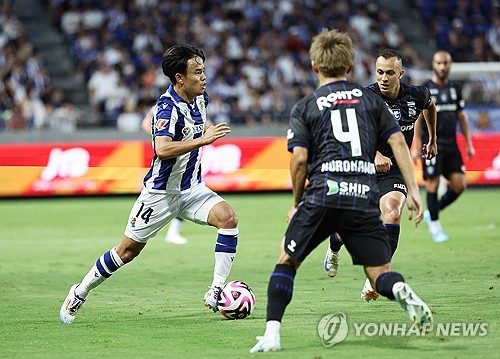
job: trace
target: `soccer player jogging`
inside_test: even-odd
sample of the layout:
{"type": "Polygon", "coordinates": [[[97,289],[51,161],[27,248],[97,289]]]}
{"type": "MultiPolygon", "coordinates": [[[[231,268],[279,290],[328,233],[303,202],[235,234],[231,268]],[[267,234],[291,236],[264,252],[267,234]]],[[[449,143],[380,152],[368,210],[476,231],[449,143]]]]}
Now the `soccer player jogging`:
{"type": "MultiPolygon", "coordinates": [[[[423,113],[429,132],[428,142],[423,146],[423,156],[430,161],[437,154],[436,133],[436,107],[428,89],[424,86],[413,86],[401,83],[401,79],[404,75],[402,59],[397,51],[390,49],[382,50],[376,60],[376,82],[367,87],[384,100],[391,111],[405,138],[407,146],[411,148],[414,135],[415,122],[423,113]]],[[[388,233],[391,250],[393,256],[399,242],[401,217],[407,194],[407,186],[390,146],[386,143],[380,143],[377,148],[375,163],[377,173],[376,180],[380,190],[380,199],[379,204],[384,225],[388,233]]],[[[325,269],[331,277],[335,276],[337,271],[339,258],[339,251],[342,245],[341,238],[334,234],[330,241],[330,245],[325,258],[325,269]]],[[[373,289],[368,278],[361,292],[361,298],[369,301],[378,298],[378,294],[373,289]]]]}
{"type": "MultiPolygon", "coordinates": [[[[170,223],[166,234],[164,239],[166,243],[178,244],[182,245],[188,242],[187,238],[183,237],[181,234],[181,230],[184,224],[184,219],[180,217],[175,217],[170,223]]],[[[153,105],[145,115],[142,120],[141,125],[142,130],[148,134],[152,135],[154,133],[154,129],[152,127],[153,120],[153,116],[155,109],[153,105]]],[[[205,124],[206,127],[210,126],[208,118],[205,124]]]]}
{"type": "MultiPolygon", "coordinates": [[[[433,56],[432,64],[433,72],[432,79],[423,84],[429,89],[437,109],[437,129],[439,153],[434,159],[422,158],[423,172],[427,196],[427,206],[428,210],[424,212],[424,219],[428,224],[433,242],[447,242],[448,237],[443,230],[439,218],[439,212],[455,201],[466,188],[465,170],[461,154],[456,141],[456,134],[457,120],[466,141],[466,150],[467,158],[470,159],[475,153],[469,129],[468,118],[464,109],[465,103],[462,98],[461,85],[448,79],[452,61],[451,55],[445,51],[437,51],[433,56]],[[441,174],[450,182],[447,191],[438,201],[438,189],[441,174]]],[[[420,138],[425,142],[428,138],[426,124],[422,122],[421,126],[416,125],[415,136],[417,142],[420,138]]],[[[419,151],[414,151],[413,158],[420,157],[419,151]]]]}
{"type": "Polygon", "coordinates": [[[231,206],[221,197],[204,185],[201,176],[201,147],[212,143],[230,133],[229,125],[222,123],[205,129],[208,96],[205,92],[206,80],[204,64],[205,56],[203,51],[189,45],[180,44],[169,48],[163,56],[162,67],[164,74],[169,77],[172,83],[165,93],[158,99],[153,118],[153,147],[154,155],[150,169],[144,179],[144,187],[132,208],[121,243],[100,256],[81,282],[72,286],[60,310],[60,319],[62,323],[69,324],[73,322],[80,307],[84,304],[89,293],[123,266],[138,256],[150,238],[154,237],[158,231],[175,217],[179,216],[199,224],[215,226],[218,230],[218,234],[215,247],[215,265],[212,283],[204,298],[204,305],[217,312],[217,300],[220,290],[229,274],[235,256],[238,236],[238,220],[231,206]]]}
{"type": "Polygon", "coordinates": [[[391,270],[391,250],[386,231],[382,223],[378,204],[379,192],[374,161],[378,142],[388,142],[408,187],[408,205],[410,217],[418,224],[424,215],[408,147],[400,128],[381,97],[357,84],[347,82],[347,74],[353,69],[354,55],[352,41],[345,33],[325,29],[314,37],[310,50],[311,66],[318,78],[320,87],[297,103],[291,113],[288,134],[288,150],[292,152],[290,167],[294,202],[288,214],[289,222],[282,244],[280,256],[268,284],[267,320],[265,332],[250,352],[280,351],[280,333],[281,323],[285,310],[292,298],[296,273],[300,265],[311,252],[329,236],[336,232],[340,234],[355,264],[362,265],[373,287],[384,296],[397,301],[407,312],[411,320],[428,329],[432,323],[432,315],[429,308],[404,280],[403,276],[391,270]]]}

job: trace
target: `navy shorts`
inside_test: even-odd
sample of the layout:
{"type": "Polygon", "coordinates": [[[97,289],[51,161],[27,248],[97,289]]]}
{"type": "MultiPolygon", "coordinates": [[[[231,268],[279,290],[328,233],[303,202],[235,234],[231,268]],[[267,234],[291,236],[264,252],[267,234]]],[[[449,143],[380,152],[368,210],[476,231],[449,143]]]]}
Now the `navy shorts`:
{"type": "Polygon", "coordinates": [[[380,193],[380,197],[388,193],[393,191],[397,191],[402,193],[407,197],[407,188],[402,173],[397,168],[385,173],[377,173],[377,184],[379,188],[380,193]]]}
{"type": "Polygon", "coordinates": [[[457,147],[456,149],[439,151],[438,155],[434,158],[430,160],[422,159],[423,173],[424,179],[443,175],[445,178],[449,179],[450,175],[454,173],[465,173],[465,169],[463,163],[462,157],[460,152],[457,147]]]}
{"type": "Polygon", "coordinates": [[[285,251],[294,259],[301,262],[321,243],[335,232],[339,233],[346,248],[351,255],[353,264],[372,266],[382,265],[391,262],[391,252],[386,230],[382,223],[378,209],[368,213],[342,209],[327,208],[306,203],[302,203],[291,220],[285,235],[285,251]]]}

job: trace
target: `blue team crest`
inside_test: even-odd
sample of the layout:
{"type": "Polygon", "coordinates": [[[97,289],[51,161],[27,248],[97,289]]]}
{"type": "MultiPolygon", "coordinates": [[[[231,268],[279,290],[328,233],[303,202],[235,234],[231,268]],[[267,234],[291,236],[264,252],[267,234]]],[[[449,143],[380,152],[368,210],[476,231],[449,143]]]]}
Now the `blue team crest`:
{"type": "Polygon", "coordinates": [[[399,108],[390,108],[391,111],[395,119],[398,121],[401,119],[401,112],[399,108]]]}

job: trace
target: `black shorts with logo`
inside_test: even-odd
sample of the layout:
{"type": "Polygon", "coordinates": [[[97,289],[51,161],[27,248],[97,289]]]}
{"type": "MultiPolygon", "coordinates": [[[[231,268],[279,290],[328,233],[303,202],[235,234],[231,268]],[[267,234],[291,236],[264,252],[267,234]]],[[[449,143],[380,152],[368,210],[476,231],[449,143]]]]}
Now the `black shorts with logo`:
{"type": "Polygon", "coordinates": [[[394,191],[398,191],[402,193],[407,197],[407,188],[402,174],[399,169],[400,168],[396,168],[384,173],[377,173],[377,183],[379,187],[380,197],[390,192],[394,191]]]}
{"type": "Polygon", "coordinates": [[[461,154],[458,148],[455,149],[445,150],[440,150],[437,156],[430,160],[422,159],[423,175],[424,179],[442,175],[449,180],[450,175],[454,173],[465,173],[465,170],[461,154]]]}
{"type": "Polygon", "coordinates": [[[305,203],[301,203],[291,220],[285,235],[285,251],[294,259],[301,262],[323,241],[335,232],[339,233],[346,248],[351,255],[353,264],[375,266],[386,264],[391,261],[391,253],[386,230],[382,222],[378,211],[366,212],[328,208],[305,203]]]}

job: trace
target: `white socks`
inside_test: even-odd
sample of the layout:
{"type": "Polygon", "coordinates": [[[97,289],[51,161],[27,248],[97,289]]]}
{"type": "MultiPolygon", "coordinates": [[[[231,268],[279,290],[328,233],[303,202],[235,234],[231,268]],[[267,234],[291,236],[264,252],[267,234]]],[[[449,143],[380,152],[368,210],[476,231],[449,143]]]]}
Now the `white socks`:
{"type": "Polygon", "coordinates": [[[279,321],[273,320],[271,320],[266,322],[266,328],[265,332],[264,337],[268,338],[271,337],[280,336],[280,328],[281,324],[279,321]]]}
{"type": "Polygon", "coordinates": [[[214,275],[211,287],[217,286],[222,288],[230,272],[234,258],[235,258],[238,235],[239,231],[237,227],[233,229],[218,229],[218,236],[215,248],[215,258],[214,275]]]}
{"type": "Polygon", "coordinates": [[[86,298],[90,291],[99,285],[105,280],[111,276],[115,271],[124,265],[121,259],[117,253],[115,247],[109,251],[105,252],[101,257],[99,257],[91,269],[83,279],[79,286],[75,290],[76,295],[84,299],[86,298]]]}

